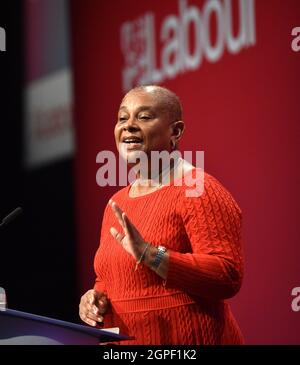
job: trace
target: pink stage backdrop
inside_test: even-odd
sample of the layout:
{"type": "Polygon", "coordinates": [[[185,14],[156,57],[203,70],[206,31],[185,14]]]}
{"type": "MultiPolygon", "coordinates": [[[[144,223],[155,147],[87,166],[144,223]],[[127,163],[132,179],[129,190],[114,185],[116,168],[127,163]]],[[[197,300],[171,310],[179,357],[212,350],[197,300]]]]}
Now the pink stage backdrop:
{"type": "Polygon", "coordinates": [[[187,129],[181,146],[181,150],[205,150],[205,170],[219,179],[232,193],[241,207],[244,217],[244,249],[246,260],[244,284],[240,292],[230,303],[248,344],[300,344],[300,257],[299,232],[300,180],[299,157],[300,118],[299,95],[300,67],[300,52],[296,52],[298,43],[297,34],[292,35],[292,30],[300,24],[300,4],[298,0],[274,0],[270,1],[246,0],[220,0],[108,1],[71,1],[75,100],[76,154],[75,163],[77,194],[78,269],[81,293],[93,286],[93,257],[98,245],[101,220],[104,207],[112,193],[119,188],[99,187],[96,183],[96,173],[100,166],[96,161],[96,154],[103,150],[115,150],[113,132],[118,106],[124,91],[138,83],[159,83],[175,91],[182,100],[187,129]]]}

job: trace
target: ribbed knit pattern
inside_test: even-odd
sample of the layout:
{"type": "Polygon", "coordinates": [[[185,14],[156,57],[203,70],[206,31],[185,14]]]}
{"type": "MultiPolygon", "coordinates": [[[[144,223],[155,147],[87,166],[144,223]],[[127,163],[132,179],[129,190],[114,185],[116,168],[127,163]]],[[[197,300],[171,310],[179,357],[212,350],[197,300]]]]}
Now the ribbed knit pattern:
{"type": "Polygon", "coordinates": [[[109,231],[111,225],[122,230],[109,205],[106,207],[102,225],[100,245],[95,257],[95,270],[97,277],[94,289],[106,292],[111,304],[109,310],[104,319],[106,327],[118,326],[122,332],[134,336],[135,340],[121,342],[126,344],[243,344],[243,338],[228,305],[224,300],[236,294],[240,288],[243,270],[241,248],[241,211],[229,192],[212,176],[204,174],[205,185],[204,192],[200,197],[186,197],[186,186],[166,186],[147,195],[134,198],[129,197],[129,186],[121,190],[113,196],[113,200],[126,212],[129,218],[147,242],[157,246],[162,245],[166,247],[170,255],[168,275],[166,282],[149,268],[142,264],[134,271],[136,261],[114,240],[109,231]]]}

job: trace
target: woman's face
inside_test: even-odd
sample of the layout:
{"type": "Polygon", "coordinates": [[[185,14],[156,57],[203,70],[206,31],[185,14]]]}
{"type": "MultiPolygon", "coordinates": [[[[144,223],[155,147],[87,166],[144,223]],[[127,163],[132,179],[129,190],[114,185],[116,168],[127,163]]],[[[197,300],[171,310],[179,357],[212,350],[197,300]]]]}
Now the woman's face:
{"type": "Polygon", "coordinates": [[[171,114],[163,107],[162,102],[157,99],[151,92],[138,91],[133,91],[124,98],[120,106],[118,114],[118,120],[114,130],[116,144],[119,152],[124,158],[128,158],[128,156],[133,155],[138,156],[139,151],[144,151],[149,158],[152,151],[171,151],[171,138],[172,130],[170,116],[171,114]]]}

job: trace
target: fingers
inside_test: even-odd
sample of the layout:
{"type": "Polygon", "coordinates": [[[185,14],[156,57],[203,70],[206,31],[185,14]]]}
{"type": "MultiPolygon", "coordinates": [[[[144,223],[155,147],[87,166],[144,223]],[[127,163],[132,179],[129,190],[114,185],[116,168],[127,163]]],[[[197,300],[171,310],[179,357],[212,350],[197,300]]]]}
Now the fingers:
{"type": "Polygon", "coordinates": [[[107,310],[108,305],[108,301],[105,295],[104,295],[99,299],[99,303],[98,301],[99,306],[98,306],[100,314],[104,314],[107,310]]]}
{"type": "Polygon", "coordinates": [[[122,214],[123,212],[114,201],[110,200],[109,199],[109,204],[110,204],[119,222],[122,227],[124,228],[124,223],[122,218],[122,214]]]}
{"type": "Polygon", "coordinates": [[[79,313],[81,319],[86,323],[92,326],[96,326],[97,322],[102,323],[103,321],[103,317],[100,313],[99,309],[98,308],[94,306],[93,308],[91,307],[87,307],[85,310],[85,311],[79,313]]]}
{"type": "Polygon", "coordinates": [[[130,238],[134,237],[134,231],[132,223],[130,221],[125,213],[123,211],[122,216],[122,218],[124,222],[124,228],[125,232],[129,237],[130,238]]]}
{"type": "MultiPolygon", "coordinates": [[[[87,291],[85,295],[86,297],[87,302],[91,305],[93,305],[94,304],[97,297],[98,292],[96,290],[92,289],[88,291],[87,291]]],[[[83,297],[84,299],[84,296],[83,297]]]]}
{"type": "Polygon", "coordinates": [[[89,316],[88,316],[84,314],[80,314],[80,316],[81,320],[91,326],[95,327],[97,325],[97,321],[98,322],[102,323],[103,321],[103,317],[99,317],[96,319],[95,320],[89,316]]]}
{"type": "MultiPolygon", "coordinates": [[[[120,224],[123,228],[125,232],[129,237],[130,238],[134,237],[134,227],[127,216],[115,202],[111,200],[109,200],[109,204],[110,204],[120,224]]],[[[121,236],[116,237],[118,232],[114,227],[113,231],[111,228],[111,234],[119,241],[123,240],[124,234],[121,239],[121,236]]]]}
{"type": "Polygon", "coordinates": [[[125,235],[117,231],[118,230],[114,227],[111,227],[110,230],[110,232],[115,239],[120,243],[122,243],[122,241],[125,235]]]}
{"type": "Polygon", "coordinates": [[[105,296],[95,290],[90,290],[84,294],[81,298],[79,306],[79,315],[82,321],[92,326],[96,326],[97,322],[103,322],[103,316],[100,314],[104,314],[107,308],[107,301],[105,296]],[[106,302],[106,305],[99,306],[99,299],[97,298],[101,298],[101,302],[105,304],[106,302]]]}

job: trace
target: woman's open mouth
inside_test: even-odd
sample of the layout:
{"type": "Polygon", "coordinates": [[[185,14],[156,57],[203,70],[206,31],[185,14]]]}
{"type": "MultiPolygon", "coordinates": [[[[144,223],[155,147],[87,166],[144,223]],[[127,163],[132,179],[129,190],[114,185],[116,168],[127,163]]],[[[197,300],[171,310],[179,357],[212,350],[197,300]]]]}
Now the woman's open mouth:
{"type": "Polygon", "coordinates": [[[143,140],[141,138],[137,137],[133,136],[135,137],[128,137],[123,139],[122,142],[123,146],[127,149],[126,150],[138,149],[141,148],[143,140]]]}

